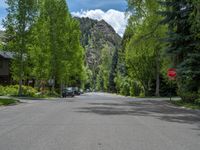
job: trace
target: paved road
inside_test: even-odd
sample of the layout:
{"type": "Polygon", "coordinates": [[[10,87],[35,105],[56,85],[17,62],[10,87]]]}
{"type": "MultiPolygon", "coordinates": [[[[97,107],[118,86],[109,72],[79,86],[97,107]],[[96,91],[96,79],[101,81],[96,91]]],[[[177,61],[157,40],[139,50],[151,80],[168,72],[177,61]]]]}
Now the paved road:
{"type": "Polygon", "coordinates": [[[85,95],[72,99],[63,100],[29,101],[20,105],[0,108],[0,150],[200,150],[200,114],[198,111],[194,111],[177,108],[164,101],[128,98],[106,94],[95,93],[85,95]]]}

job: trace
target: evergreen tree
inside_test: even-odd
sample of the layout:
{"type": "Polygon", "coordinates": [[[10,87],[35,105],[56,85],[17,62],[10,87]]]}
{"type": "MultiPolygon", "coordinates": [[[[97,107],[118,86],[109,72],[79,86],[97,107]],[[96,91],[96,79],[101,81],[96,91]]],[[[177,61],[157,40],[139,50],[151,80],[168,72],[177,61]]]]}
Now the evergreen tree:
{"type": "Polygon", "coordinates": [[[116,92],[116,88],[115,79],[117,71],[116,73],[117,69],[118,61],[118,50],[116,49],[113,56],[112,61],[110,72],[109,77],[109,92],[114,92],[112,93],[116,92]]]}
{"type": "Polygon", "coordinates": [[[200,65],[200,48],[198,45],[200,39],[197,35],[199,34],[199,18],[197,17],[199,13],[199,4],[197,1],[185,0],[168,0],[160,4],[166,7],[166,11],[161,13],[166,17],[162,22],[168,24],[169,29],[168,36],[166,40],[168,43],[168,47],[165,52],[170,56],[173,62],[173,66],[177,68],[178,72],[178,77],[177,79],[179,90],[180,97],[181,95],[184,100],[192,100],[196,99],[198,91],[200,87],[200,77],[199,79],[200,73],[199,67],[200,65]],[[191,99],[190,98],[183,96],[187,93],[194,94],[191,99]]]}
{"type": "Polygon", "coordinates": [[[101,52],[101,64],[99,65],[99,69],[97,77],[97,89],[100,90],[105,91],[109,91],[109,82],[110,72],[112,67],[112,63],[113,49],[111,49],[107,44],[105,45],[104,46],[104,47],[101,52]]]}

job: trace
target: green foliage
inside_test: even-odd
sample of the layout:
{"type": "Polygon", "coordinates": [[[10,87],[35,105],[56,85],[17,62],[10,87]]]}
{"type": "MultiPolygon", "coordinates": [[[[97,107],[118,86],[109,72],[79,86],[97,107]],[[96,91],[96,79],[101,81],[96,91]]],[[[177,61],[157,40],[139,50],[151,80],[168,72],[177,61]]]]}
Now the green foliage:
{"type": "Polygon", "coordinates": [[[196,109],[200,109],[200,105],[199,100],[196,100],[195,103],[190,102],[186,101],[188,102],[181,100],[177,100],[179,101],[172,101],[172,105],[173,103],[174,105],[183,107],[196,110],[196,109]]]}
{"type": "Polygon", "coordinates": [[[134,9],[134,12],[129,20],[129,23],[125,35],[123,42],[123,46],[125,49],[125,53],[126,63],[128,74],[131,78],[133,80],[139,81],[144,90],[146,96],[150,95],[150,86],[152,81],[157,81],[154,83],[156,86],[156,95],[159,96],[160,78],[161,67],[163,61],[162,54],[164,43],[159,40],[165,36],[166,28],[165,26],[159,26],[159,22],[163,19],[157,13],[158,10],[162,9],[157,2],[152,0],[146,1],[129,0],[130,9],[134,9]]]}
{"type": "Polygon", "coordinates": [[[117,93],[119,93],[123,95],[128,96],[130,95],[130,91],[131,83],[129,78],[127,77],[120,76],[122,75],[118,73],[116,77],[115,76],[115,81],[117,93]]]}
{"type": "Polygon", "coordinates": [[[120,94],[127,96],[131,95],[130,94],[130,88],[131,86],[128,78],[123,78],[120,85],[120,94]]]}
{"type": "Polygon", "coordinates": [[[183,101],[188,102],[193,102],[197,99],[199,98],[199,94],[195,91],[192,92],[187,90],[187,86],[186,88],[185,86],[189,85],[187,83],[180,85],[179,83],[178,94],[182,99],[183,101]]]}
{"type": "Polygon", "coordinates": [[[116,75],[117,70],[118,58],[118,49],[116,49],[114,53],[112,58],[112,62],[110,71],[109,76],[109,83],[108,88],[109,86],[109,92],[114,92],[112,93],[116,92],[116,90],[115,85],[116,87],[114,79],[116,75]]]}
{"type": "Polygon", "coordinates": [[[3,48],[3,46],[0,42],[0,50],[4,49],[3,48]]]}
{"type": "Polygon", "coordinates": [[[1,96],[10,95],[17,95],[19,86],[15,85],[16,86],[9,86],[3,87],[5,86],[0,86],[0,94],[1,96]]]}
{"type": "Polygon", "coordinates": [[[5,43],[6,41],[6,50],[14,52],[14,58],[12,62],[12,74],[14,79],[18,81],[19,81],[19,87],[20,85],[19,91],[19,95],[23,94],[22,93],[22,81],[23,79],[27,79],[28,71],[28,54],[27,52],[28,38],[30,34],[30,29],[35,20],[35,16],[37,11],[36,1],[34,0],[28,0],[30,1],[24,0],[15,1],[13,0],[6,0],[6,2],[8,6],[7,10],[8,14],[6,18],[3,22],[3,24],[6,30],[5,35],[7,37],[5,43]]]}
{"type": "Polygon", "coordinates": [[[88,18],[76,18],[80,23],[80,27],[82,32],[81,37],[81,42],[83,46],[85,49],[85,61],[86,65],[92,74],[90,74],[89,81],[88,83],[87,81],[87,88],[91,88],[104,91],[109,91],[111,83],[112,85],[112,90],[114,87],[115,68],[116,64],[111,60],[114,60],[115,50],[120,48],[121,38],[114,30],[109,24],[102,20],[102,21],[93,20],[88,18]],[[106,53],[107,57],[109,57],[109,61],[107,61],[107,58],[102,58],[104,57],[104,53],[106,53]],[[108,52],[103,52],[103,49],[105,49],[105,46],[108,52]],[[107,70],[108,67],[106,66],[111,66],[107,70]],[[108,64],[105,63],[108,62],[108,64]],[[111,61],[111,65],[110,64],[111,61]]]}
{"type": "MultiPolygon", "coordinates": [[[[17,96],[18,94],[19,85],[11,85],[9,86],[0,86],[0,95],[5,96],[17,96]]],[[[23,92],[22,94],[26,96],[29,96],[34,97],[36,94],[37,92],[38,91],[33,88],[28,86],[22,86],[23,92]]]]}
{"type": "Polygon", "coordinates": [[[199,34],[200,30],[199,29],[200,25],[199,18],[199,4],[196,0],[192,1],[185,0],[181,1],[171,1],[168,0],[165,2],[160,3],[167,8],[162,13],[166,18],[162,21],[168,25],[168,36],[166,39],[168,46],[166,50],[167,55],[170,57],[173,62],[173,66],[177,68],[178,72],[178,76],[177,81],[179,89],[179,94],[183,99],[185,101],[190,101],[188,100],[194,101],[194,99],[198,98],[198,91],[200,87],[200,70],[198,66],[200,66],[199,60],[200,58],[200,50],[199,43],[200,39],[199,34]]]}
{"type": "Polygon", "coordinates": [[[130,96],[140,96],[140,95],[142,91],[142,89],[140,85],[138,85],[140,84],[134,81],[132,81],[132,83],[130,87],[130,96]]]}
{"type": "MultiPolygon", "coordinates": [[[[4,25],[6,29],[6,36],[7,38],[5,50],[10,51],[14,53],[14,58],[12,61],[12,74],[14,80],[19,81],[20,85],[19,91],[21,96],[23,88],[22,87],[22,81],[26,81],[26,79],[32,78],[36,79],[39,88],[43,87],[47,84],[49,80],[54,81],[52,85],[52,92],[54,92],[56,88],[63,86],[69,85],[80,86],[85,82],[86,75],[84,65],[84,51],[80,44],[80,37],[81,33],[79,24],[70,14],[65,0],[44,0],[40,1],[32,0],[28,1],[24,0],[20,0],[16,2],[12,0],[7,0],[8,8],[8,15],[4,22],[4,25]]],[[[23,93],[27,94],[25,90],[23,93]]]]}
{"type": "Polygon", "coordinates": [[[110,70],[112,69],[110,69],[112,66],[112,62],[113,50],[107,45],[105,45],[101,52],[101,64],[99,66],[99,72],[97,76],[97,89],[103,91],[108,91],[109,85],[110,70]]]}
{"type": "Polygon", "coordinates": [[[196,99],[194,102],[195,105],[200,106],[200,99],[196,99]]]}

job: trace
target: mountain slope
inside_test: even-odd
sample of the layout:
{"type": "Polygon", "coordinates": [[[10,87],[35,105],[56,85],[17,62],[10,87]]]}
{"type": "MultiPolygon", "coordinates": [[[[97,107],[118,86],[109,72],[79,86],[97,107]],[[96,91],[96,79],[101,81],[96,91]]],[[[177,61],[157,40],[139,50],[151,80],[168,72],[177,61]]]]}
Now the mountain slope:
{"type": "Polygon", "coordinates": [[[110,83],[114,83],[114,76],[116,64],[116,62],[112,62],[118,59],[113,57],[116,57],[121,44],[122,39],[115,31],[110,25],[103,20],[99,21],[90,19],[88,18],[76,18],[80,23],[80,27],[82,34],[81,41],[82,45],[85,49],[85,62],[92,74],[90,77],[91,79],[90,83],[88,87],[92,87],[94,89],[102,90],[107,91],[110,87],[110,83]]]}
{"type": "Polygon", "coordinates": [[[86,62],[90,69],[96,67],[94,68],[98,68],[98,66],[101,62],[101,52],[102,50],[105,46],[106,45],[111,49],[112,53],[113,54],[115,50],[120,48],[120,45],[122,40],[121,38],[110,25],[103,20],[100,21],[94,20],[87,18],[76,18],[80,23],[81,32],[82,32],[81,42],[86,51],[86,62]],[[97,64],[94,66],[92,65],[97,64]]]}

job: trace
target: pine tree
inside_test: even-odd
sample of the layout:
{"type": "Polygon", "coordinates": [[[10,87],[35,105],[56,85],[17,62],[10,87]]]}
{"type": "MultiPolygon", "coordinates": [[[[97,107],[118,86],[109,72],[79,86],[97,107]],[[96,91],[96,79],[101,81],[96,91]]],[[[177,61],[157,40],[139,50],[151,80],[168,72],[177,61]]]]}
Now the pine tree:
{"type": "Polygon", "coordinates": [[[109,77],[109,92],[114,92],[112,93],[116,92],[116,88],[115,79],[117,71],[118,59],[118,50],[116,49],[113,56],[112,61],[110,72],[109,77]]]}

